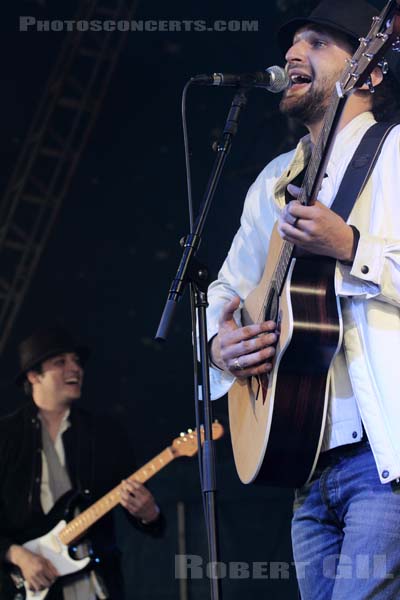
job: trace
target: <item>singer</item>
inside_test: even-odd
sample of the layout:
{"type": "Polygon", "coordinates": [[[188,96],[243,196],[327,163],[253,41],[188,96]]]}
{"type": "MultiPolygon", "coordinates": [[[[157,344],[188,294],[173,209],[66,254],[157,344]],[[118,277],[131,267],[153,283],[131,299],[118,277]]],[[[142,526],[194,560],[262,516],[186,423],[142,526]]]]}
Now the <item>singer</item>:
{"type": "MultiPolygon", "coordinates": [[[[322,413],[318,431],[308,428],[297,453],[301,455],[312,437],[317,440],[314,458],[309,463],[309,477],[296,486],[292,536],[301,600],[378,600],[400,598],[400,369],[398,363],[400,347],[400,126],[392,127],[378,150],[371,134],[376,123],[397,118],[399,93],[395,73],[374,62],[369,81],[360,83],[342,105],[337,84],[363,38],[367,37],[378,11],[365,0],[322,0],[310,15],[292,20],[280,29],[278,39],[284,55],[290,82],[279,105],[282,113],[303,123],[309,131],[292,151],[277,157],[265,167],[247,193],[240,226],[216,281],[210,285],[208,317],[212,394],[215,399],[229,391],[233,445],[240,442],[242,433],[254,413],[272,407],[271,434],[252,479],[269,472],[274,482],[296,480],[298,455],[291,462],[285,459],[289,448],[303,432],[302,423],[312,423],[317,411],[322,413]],[[323,371],[324,385],[294,389],[293,381],[311,381],[323,371]],[[346,205],[350,216],[342,217],[332,205],[337,194],[346,205]],[[282,255],[290,249],[286,278],[280,286],[282,255]],[[320,285],[319,266],[333,270],[325,285],[320,285]],[[338,115],[337,135],[331,143],[328,137],[334,126],[334,115],[338,115]],[[368,151],[352,160],[362,139],[368,151]],[[273,465],[266,464],[273,443],[273,465]],[[346,177],[347,197],[339,187],[346,177]],[[301,275],[296,273],[297,264],[306,265],[301,275]],[[316,180],[318,184],[312,197],[307,196],[316,180]],[[308,401],[311,415],[301,412],[308,401]],[[365,169],[365,177],[358,181],[359,169],[365,169]],[[265,264],[275,266],[263,275],[265,264]],[[298,355],[288,332],[296,339],[298,355]],[[291,436],[284,440],[289,421],[291,436]],[[257,304],[256,318],[248,318],[257,304]],[[277,423],[276,411],[284,407],[277,423]],[[367,161],[373,170],[368,178],[367,161]],[[324,320],[328,307],[333,312],[324,320]],[[281,387],[284,393],[273,397],[281,387]]],[[[257,438],[249,433],[249,441],[235,457],[236,463],[252,462],[257,438]]],[[[376,40],[383,40],[397,4],[393,1],[377,25],[376,40]]],[[[356,78],[368,60],[360,59],[356,78]]],[[[394,13],[394,26],[398,30],[399,15],[394,13]]]]}

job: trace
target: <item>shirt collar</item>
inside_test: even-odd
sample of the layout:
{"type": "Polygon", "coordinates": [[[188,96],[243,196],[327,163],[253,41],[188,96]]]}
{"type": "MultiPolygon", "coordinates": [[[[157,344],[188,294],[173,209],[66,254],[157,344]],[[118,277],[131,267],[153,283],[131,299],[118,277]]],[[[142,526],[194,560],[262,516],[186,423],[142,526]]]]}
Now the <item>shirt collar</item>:
{"type": "MultiPolygon", "coordinates": [[[[70,415],[71,410],[69,409],[68,409],[63,416],[62,420],[61,421],[59,430],[57,436],[57,438],[63,435],[64,432],[71,426],[70,415]]],[[[38,413],[38,417],[43,424],[43,422],[42,417],[39,409],[38,413]]]]}

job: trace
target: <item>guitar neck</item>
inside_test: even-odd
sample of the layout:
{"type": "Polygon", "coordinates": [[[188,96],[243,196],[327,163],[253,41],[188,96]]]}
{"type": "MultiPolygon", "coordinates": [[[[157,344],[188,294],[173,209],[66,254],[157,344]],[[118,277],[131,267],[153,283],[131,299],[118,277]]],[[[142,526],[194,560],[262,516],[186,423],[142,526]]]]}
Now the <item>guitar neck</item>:
{"type": "Polygon", "coordinates": [[[314,202],[317,196],[324,177],[336,134],[338,125],[348,98],[346,97],[340,98],[335,94],[332,99],[326,113],[320,134],[313,150],[311,158],[306,171],[299,200],[302,203],[307,205],[314,202]]]}
{"type": "MultiPolygon", "coordinates": [[[[337,129],[347,98],[334,95],[327,110],[322,128],[308,164],[298,200],[304,205],[308,205],[313,203],[317,196],[323,180],[331,152],[337,129]]],[[[294,245],[289,242],[282,242],[280,254],[271,283],[276,287],[279,295],[280,295],[284,286],[290,263],[293,255],[294,245]]],[[[266,295],[266,299],[260,316],[260,320],[264,317],[266,304],[270,294],[270,290],[268,287],[266,295]]]]}
{"type": "MultiPolygon", "coordinates": [[[[60,532],[59,537],[62,543],[68,545],[74,542],[96,522],[116,506],[120,501],[121,484],[119,484],[95,503],[67,524],[64,529],[60,532]]],[[[176,456],[173,451],[172,447],[168,447],[153,459],[131,475],[128,479],[137,481],[143,484],[173,460],[176,456]]]]}

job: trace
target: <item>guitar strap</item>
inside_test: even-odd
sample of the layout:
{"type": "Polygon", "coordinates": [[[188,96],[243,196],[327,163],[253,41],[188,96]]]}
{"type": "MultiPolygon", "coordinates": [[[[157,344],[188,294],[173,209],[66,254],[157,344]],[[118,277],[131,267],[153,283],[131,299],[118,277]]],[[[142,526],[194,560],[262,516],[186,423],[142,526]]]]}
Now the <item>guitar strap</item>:
{"type": "Polygon", "coordinates": [[[351,160],[343,177],[340,187],[330,208],[344,219],[345,223],[346,222],[357,199],[363,190],[373,170],[384,143],[389,133],[398,123],[378,122],[369,128],[361,140],[351,160]]]}

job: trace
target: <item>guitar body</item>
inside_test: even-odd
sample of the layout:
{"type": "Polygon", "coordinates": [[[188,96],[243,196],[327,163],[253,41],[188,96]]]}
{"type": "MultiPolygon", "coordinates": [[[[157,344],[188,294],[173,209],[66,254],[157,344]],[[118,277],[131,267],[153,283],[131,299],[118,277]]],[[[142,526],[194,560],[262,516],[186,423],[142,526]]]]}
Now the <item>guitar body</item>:
{"type": "Polygon", "coordinates": [[[342,332],[339,303],[334,290],[335,260],[323,257],[295,258],[291,260],[285,283],[280,296],[273,284],[276,266],[284,244],[278,233],[275,225],[271,239],[269,255],[261,282],[246,299],[242,313],[243,325],[274,319],[277,323],[280,333],[273,364],[273,371],[267,376],[236,380],[229,393],[229,417],[234,456],[238,474],[243,483],[259,482],[275,485],[297,487],[305,483],[313,472],[319,453],[326,416],[330,366],[341,344],[342,332]]]}
{"type": "MultiPolygon", "coordinates": [[[[57,502],[49,513],[43,518],[35,529],[30,530],[27,535],[27,540],[18,540],[22,545],[32,552],[43,556],[52,562],[60,574],[61,577],[78,572],[89,564],[91,557],[76,559],[71,555],[69,547],[61,541],[59,534],[65,527],[68,521],[72,516],[79,502],[80,495],[72,490],[63,495],[57,502]]],[[[43,600],[49,592],[49,588],[36,592],[29,590],[18,568],[10,566],[7,578],[4,578],[4,587],[0,596],[12,600],[43,600]]]]}

